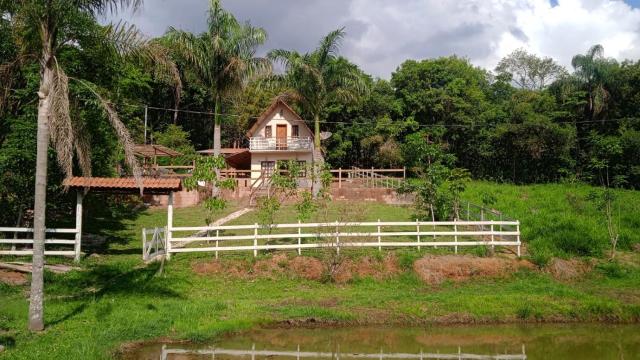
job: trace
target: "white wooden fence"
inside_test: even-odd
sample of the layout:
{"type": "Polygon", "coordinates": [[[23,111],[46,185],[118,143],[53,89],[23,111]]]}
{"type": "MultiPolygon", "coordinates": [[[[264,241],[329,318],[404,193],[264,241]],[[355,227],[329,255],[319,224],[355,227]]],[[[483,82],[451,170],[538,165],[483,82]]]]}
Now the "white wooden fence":
{"type": "MultiPolygon", "coordinates": [[[[33,228],[4,227],[0,227],[0,255],[29,256],[33,255],[33,228]],[[31,238],[25,238],[23,234],[31,234],[31,238]]],[[[45,256],[73,256],[77,261],[80,257],[80,230],[68,228],[66,229],[46,229],[46,235],[54,234],[54,236],[61,234],[72,234],[74,239],[49,238],[45,239],[45,256]],[[55,245],[56,249],[48,249],[51,245],[55,245]]]]}
{"type": "Polygon", "coordinates": [[[156,257],[166,255],[166,228],[160,228],[146,229],[146,228],[142,230],[143,248],[143,255],[142,257],[144,261],[150,261],[155,259],[156,257]],[[151,237],[149,240],[149,235],[151,237]]]}
{"type": "Polygon", "coordinates": [[[214,359],[216,355],[231,357],[239,357],[247,359],[266,358],[282,358],[286,357],[298,359],[305,358],[323,358],[338,359],[342,358],[359,359],[375,359],[379,360],[388,359],[407,359],[426,360],[426,359],[449,360],[526,360],[527,358],[524,345],[522,345],[522,353],[488,355],[463,352],[459,346],[457,353],[431,353],[427,352],[413,353],[386,353],[381,351],[377,353],[357,353],[339,352],[301,351],[298,345],[297,351],[275,350],[256,350],[254,344],[250,350],[238,349],[211,348],[207,349],[188,349],[168,348],[163,344],[160,359],[167,360],[169,357],[190,355],[203,356],[207,355],[214,359]]]}
{"type": "Polygon", "coordinates": [[[324,248],[334,248],[338,253],[341,248],[354,247],[394,248],[405,247],[453,247],[456,254],[459,246],[515,246],[519,257],[521,248],[519,221],[506,221],[484,220],[486,221],[386,222],[348,222],[275,224],[267,227],[258,224],[246,225],[232,225],[193,227],[178,227],[168,226],[166,231],[166,253],[168,258],[173,253],[192,252],[215,252],[234,251],[252,251],[255,257],[260,250],[296,250],[300,254],[303,249],[324,248]],[[194,232],[204,232],[206,236],[189,236],[194,232]]]}

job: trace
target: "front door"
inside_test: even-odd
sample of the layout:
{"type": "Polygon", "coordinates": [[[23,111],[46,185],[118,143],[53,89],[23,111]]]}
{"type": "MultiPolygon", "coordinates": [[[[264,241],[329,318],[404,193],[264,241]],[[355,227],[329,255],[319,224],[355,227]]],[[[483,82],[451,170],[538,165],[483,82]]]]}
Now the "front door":
{"type": "Polygon", "coordinates": [[[286,150],[287,148],[287,125],[277,125],[276,132],[276,150],[286,150]]]}

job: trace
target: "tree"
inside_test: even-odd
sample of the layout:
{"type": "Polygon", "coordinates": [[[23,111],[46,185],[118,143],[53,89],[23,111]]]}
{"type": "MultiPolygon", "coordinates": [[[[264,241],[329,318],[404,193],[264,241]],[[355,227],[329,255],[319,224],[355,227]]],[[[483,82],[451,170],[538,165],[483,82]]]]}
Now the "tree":
{"type": "Polygon", "coordinates": [[[594,45],[588,50],[586,54],[579,54],[574,56],[571,63],[574,68],[574,75],[582,84],[587,94],[587,101],[586,114],[591,121],[605,109],[609,100],[609,93],[607,86],[612,74],[612,66],[615,65],[615,61],[604,58],[604,48],[600,45],[594,45]]]}
{"type": "Polygon", "coordinates": [[[223,112],[223,103],[242,90],[248,79],[268,73],[271,68],[268,59],[255,56],[257,46],[263,44],[268,36],[262,28],[253,27],[249,23],[241,25],[231,13],[222,8],[219,0],[210,0],[209,13],[207,24],[207,29],[204,33],[197,35],[171,27],[165,37],[174,46],[179,56],[183,57],[199,79],[210,91],[214,104],[214,132],[213,147],[215,156],[220,155],[221,144],[220,117],[223,112]]]}
{"type": "Polygon", "coordinates": [[[517,86],[524,89],[535,90],[541,90],[561,76],[566,73],[565,69],[551,58],[547,57],[543,58],[539,57],[534,54],[530,54],[523,49],[517,49],[502,59],[498,64],[495,70],[499,75],[508,75],[517,86]]]}
{"type": "MultiPolygon", "coordinates": [[[[38,92],[37,141],[34,206],[34,237],[29,315],[29,329],[33,331],[44,330],[44,295],[43,282],[47,169],[47,153],[50,140],[56,152],[58,162],[66,176],[72,176],[74,152],[77,156],[80,167],[85,175],[91,175],[90,146],[81,127],[75,126],[70,109],[69,94],[69,79],[57,54],[60,49],[76,42],[87,22],[93,22],[98,15],[130,6],[137,9],[141,4],[142,0],[93,0],[89,1],[67,0],[16,0],[0,0],[0,14],[7,15],[19,36],[23,51],[20,56],[38,58],[40,70],[40,79],[38,92]]],[[[167,69],[173,69],[162,48],[142,37],[134,27],[122,26],[108,26],[102,34],[103,40],[114,52],[138,56],[157,65],[161,64],[167,69]]],[[[141,172],[133,153],[133,143],[128,131],[119,118],[114,106],[98,93],[94,85],[81,79],[75,79],[90,91],[98,100],[124,148],[127,161],[138,179],[141,172]]]]}
{"type": "Polygon", "coordinates": [[[314,179],[313,190],[314,196],[318,195],[321,185],[318,175],[323,163],[321,152],[320,123],[322,114],[330,100],[337,99],[344,101],[351,101],[366,92],[366,85],[361,72],[358,68],[338,57],[339,48],[345,35],[344,27],[331,32],[320,41],[319,47],[312,52],[303,54],[293,51],[279,49],[269,52],[268,58],[282,65],[285,71],[284,75],[275,75],[270,83],[283,86],[287,89],[284,96],[292,98],[300,103],[306,113],[312,117],[314,125],[314,179]]]}

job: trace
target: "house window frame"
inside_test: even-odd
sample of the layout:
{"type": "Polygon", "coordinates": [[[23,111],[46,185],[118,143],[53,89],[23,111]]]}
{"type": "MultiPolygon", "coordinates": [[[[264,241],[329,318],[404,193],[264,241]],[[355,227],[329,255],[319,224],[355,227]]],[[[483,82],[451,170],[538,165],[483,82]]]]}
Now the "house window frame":
{"type": "Polygon", "coordinates": [[[294,138],[298,138],[300,136],[299,133],[299,125],[292,125],[292,133],[291,137],[294,138]]]}
{"type": "Polygon", "coordinates": [[[272,138],[273,136],[272,126],[271,125],[267,125],[266,127],[265,125],[264,135],[265,133],[265,138],[272,138]]]}
{"type": "Polygon", "coordinates": [[[262,174],[269,176],[273,174],[275,170],[276,165],[276,161],[271,160],[264,160],[266,161],[261,161],[260,165],[261,173],[262,174]]]}

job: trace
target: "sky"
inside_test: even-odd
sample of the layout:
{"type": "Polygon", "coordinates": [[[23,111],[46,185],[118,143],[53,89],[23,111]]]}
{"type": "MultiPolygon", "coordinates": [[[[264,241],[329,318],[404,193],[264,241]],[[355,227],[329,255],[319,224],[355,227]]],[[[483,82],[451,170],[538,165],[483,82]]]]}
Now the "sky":
{"type": "MultiPolygon", "coordinates": [[[[332,30],[344,27],[347,34],[340,52],[371,75],[387,79],[405,59],[421,59],[455,55],[468,58],[473,64],[492,70],[501,58],[518,48],[546,57],[551,57],[569,69],[572,56],[587,51],[591,45],[600,44],[604,46],[606,56],[620,60],[640,58],[640,0],[366,0],[222,0],[224,6],[239,19],[264,28],[270,37],[259,51],[260,55],[273,48],[293,49],[304,52],[314,49],[322,37],[332,30]]],[[[124,20],[135,24],[150,36],[162,35],[169,26],[200,33],[205,29],[208,0],[146,0],[143,8],[135,13],[123,12],[104,21],[124,20]]]]}

